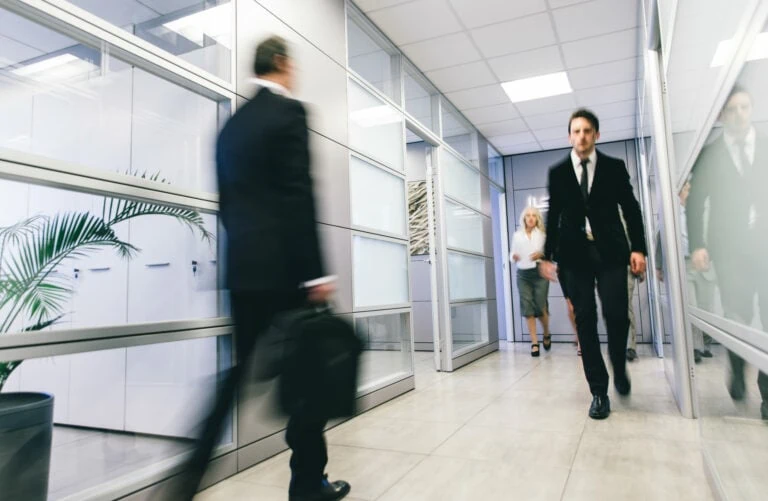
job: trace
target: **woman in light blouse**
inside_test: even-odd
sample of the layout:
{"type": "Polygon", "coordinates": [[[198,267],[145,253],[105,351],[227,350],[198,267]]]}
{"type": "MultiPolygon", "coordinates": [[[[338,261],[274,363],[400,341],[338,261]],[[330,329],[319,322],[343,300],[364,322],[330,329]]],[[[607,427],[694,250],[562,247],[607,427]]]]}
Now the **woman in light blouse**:
{"type": "Polygon", "coordinates": [[[543,346],[548,352],[551,347],[551,336],[549,330],[548,299],[549,282],[538,273],[538,262],[543,256],[543,251],[546,233],[540,211],[535,207],[527,207],[521,216],[520,227],[513,236],[511,259],[517,265],[517,283],[519,292],[521,313],[526,319],[531,339],[531,354],[534,358],[540,355],[536,321],[537,317],[542,324],[544,336],[543,346]]]}

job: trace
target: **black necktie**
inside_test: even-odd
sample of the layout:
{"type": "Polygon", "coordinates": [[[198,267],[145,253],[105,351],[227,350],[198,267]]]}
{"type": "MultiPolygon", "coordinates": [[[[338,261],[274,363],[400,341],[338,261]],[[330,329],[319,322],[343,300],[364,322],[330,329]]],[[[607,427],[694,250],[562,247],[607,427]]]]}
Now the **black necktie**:
{"type": "Polygon", "coordinates": [[[588,174],[587,165],[590,160],[586,159],[581,161],[582,171],[580,181],[580,186],[582,195],[585,201],[587,200],[589,191],[588,180],[588,174]]]}

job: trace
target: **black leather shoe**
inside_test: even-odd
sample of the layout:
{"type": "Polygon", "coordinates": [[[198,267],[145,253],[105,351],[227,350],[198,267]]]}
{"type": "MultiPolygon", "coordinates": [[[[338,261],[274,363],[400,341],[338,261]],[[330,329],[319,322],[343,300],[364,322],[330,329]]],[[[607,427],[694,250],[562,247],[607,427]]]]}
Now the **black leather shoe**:
{"type": "Polygon", "coordinates": [[[703,353],[701,350],[695,349],[694,350],[694,360],[696,364],[697,364],[701,363],[703,355],[703,353]]]}
{"type": "Polygon", "coordinates": [[[322,487],[317,491],[305,493],[289,493],[289,501],[330,501],[339,500],[347,496],[351,489],[350,484],[345,481],[341,480],[333,482],[329,482],[326,475],[324,477],[322,487]]]}
{"type": "Polygon", "coordinates": [[[627,353],[626,357],[629,362],[633,361],[638,358],[638,356],[636,350],[632,348],[628,348],[630,349],[627,349],[627,353]]]}
{"type": "Polygon", "coordinates": [[[743,377],[739,378],[733,377],[730,384],[729,389],[730,396],[733,400],[740,401],[744,399],[745,393],[745,382],[743,377]]]}
{"type": "Polygon", "coordinates": [[[610,404],[609,399],[607,395],[603,396],[594,395],[589,411],[589,417],[593,419],[604,419],[608,417],[610,413],[610,404]]]}
{"type": "Polygon", "coordinates": [[[768,402],[763,401],[761,407],[761,414],[762,420],[767,421],[768,421],[768,402]]]}
{"type": "Polygon", "coordinates": [[[621,378],[614,378],[614,384],[617,391],[620,395],[625,396],[629,395],[631,388],[631,383],[628,377],[626,375],[621,378]]]}
{"type": "Polygon", "coordinates": [[[712,352],[708,349],[706,349],[702,352],[702,356],[705,358],[712,358],[713,356],[712,352]]]}

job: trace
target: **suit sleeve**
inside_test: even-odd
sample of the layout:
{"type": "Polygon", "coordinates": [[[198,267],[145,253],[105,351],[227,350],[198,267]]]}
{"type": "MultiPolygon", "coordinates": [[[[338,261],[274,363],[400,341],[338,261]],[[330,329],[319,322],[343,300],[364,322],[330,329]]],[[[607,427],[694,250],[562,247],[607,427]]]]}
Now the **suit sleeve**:
{"type": "Polygon", "coordinates": [[[632,252],[639,252],[647,256],[647,247],[641,210],[638,202],[634,195],[633,189],[630,180],[629,174],[623,161],[618,161],[618,167],[617,186],[618,202],[622,210],[626,223],[627,232],[630,239],[630,247],[632,252]]]}
{"type": "Polygon", "coordinates": [[[292,264],[297,268],[300,281],[304,282],[323,277],[324,272],[316,222],[316,216],[313,184],[310,173],[310,161],[306,113],[303,106],[297,101],[289,100],[289,107],[286,113],[277,143],[282,145],[276,159],[278,164],[277,186],[284,204],[286,250],[290,255],[292,264]]]}
{"type": "Polygon", "coordinates": [[[558,243],[560,227],[560,218],[562,211],[562,201],[559,195],[556,184],[555,177],[556,167],[549,170],[548,182],[549,206],[546,224],[546,236],[544,250],[544,260],[551,261],[553,260],[556,247],[558,243]]]}
{"type": "Polygon", "coordinates": [[[707,164],[697,161],[694,165],[692,170],[690,191],[686,203],[686,220],[689,242],[689,248],[691,252],[698,249],[705,248],[706,244],[704,236],[705,219],[705,206],[709,195],[707,187],[712,185],[707,181],[708,173],[707,164]]]}

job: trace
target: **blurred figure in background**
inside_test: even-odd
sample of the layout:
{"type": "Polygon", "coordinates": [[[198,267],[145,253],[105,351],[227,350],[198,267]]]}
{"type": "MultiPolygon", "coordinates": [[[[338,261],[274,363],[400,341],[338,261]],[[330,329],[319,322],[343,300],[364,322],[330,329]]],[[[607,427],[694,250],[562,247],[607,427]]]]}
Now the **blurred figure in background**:
{"type": "Polygon", "coordinates": [[[629,270],[627,279],[628,287],[628,313],[629,323],[628,338],[627,361],[633,361],[638,358],[637,349],[637,333],[633,302],[632,301],[636,283],[643,283],[645,279],[644,273],[640,274],[636,274],[629,270]]]}
{"type": "MultiPolygon", "coordinates": [[[[768,140],[758,133],[752,122],[753,104],[751,94],[737,84],[730,92],[720,116],[723,127],[723,134],[704,148],[693,167],[686,212],[692,264],[696,271],[704,273],[714,267],[725,317],[749,327],[754,319],[754,301],[756,294],[764,331],[768,322],[768,202],[765,191],[768,179],[768,140]]],[[[732,373],[728,391],[734,400],[743,400],[745,396],[745,362],[738,354],[729,351],[732,373]]],[[[768,420],[768,375],[759,371],[758,384],[762,398],[762,418],[768,420]]]]}
{"type": "Polygon", "coordinates": [[[520,220],[520,228],[514,233],[511,254],[511,261],[517,265],[517,282],[520,298],[520,304],[521,314],[526,320],[531,339],[531,355],[538,358],[540,351],[538,340],[536,320],[540,321],[543,329],[544,347],[548,352],[551,348],[551,335],[549,331],[548,295],[549,287],[549,282],[539,274],[538,262],[543,256],[545,233],[543,221],[540,211],[535,207],[529,206],[524,210],[520,220]]]}
{"type": "MultiPolygon", "coordinates": [[[[254,66],[258,88],[256,95],[235,113],[220,133],[216,153],[221,221],[226,229],[227,286],[230,290],[238,361],[224,379],[191,463],[184,499],[191,499],[197,489],[234,398],[241,383],[257,342],[278,314],[303,307],[308,303],[325,304],[333,291],[333,277],[325,276],[315,220],[315,206],[310,168],[306,113],[302,104],[290,96],[294,86],[294,67],[285,39],[272,36],[257,47],[254,66]]],[[[290,416],[285,439],[292,450],[289,501],[313,501],[342,499],[351,487],[345,481],[329,482],[324,474],[328,454],[322,432],[328,420],[298,414],[290,416]]]]}

